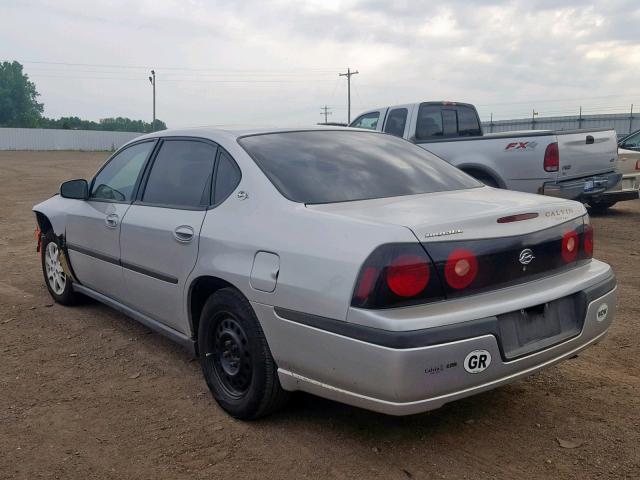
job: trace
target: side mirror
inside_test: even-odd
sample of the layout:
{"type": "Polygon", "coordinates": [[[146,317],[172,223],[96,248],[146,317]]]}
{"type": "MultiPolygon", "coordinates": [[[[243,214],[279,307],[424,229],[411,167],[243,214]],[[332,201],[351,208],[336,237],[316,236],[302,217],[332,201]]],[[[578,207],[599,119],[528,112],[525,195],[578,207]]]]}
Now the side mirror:
{"type": "Polygon", "coordinates": [[[76,179],[62,183],[60,189],[60,195],[64,198],[86,200],[89,198],[88,185],[87,181],[83,179],[76,179]]]}

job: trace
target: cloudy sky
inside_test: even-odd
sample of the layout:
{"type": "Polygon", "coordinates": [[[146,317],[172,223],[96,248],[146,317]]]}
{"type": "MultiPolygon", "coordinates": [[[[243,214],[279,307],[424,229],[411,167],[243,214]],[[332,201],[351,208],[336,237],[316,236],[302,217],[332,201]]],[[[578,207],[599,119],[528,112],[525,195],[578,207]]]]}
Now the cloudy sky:
{"type": "Polygon", "coordinates": [[[451,0],[447,1],[355,0],[245,0],[220,2],[205,0],[91,0],[0,0],[0,60],[20,60],[41,94],[47,117],[75,115],[94,120],[111,116],[151,119],[151,88],[147,78],[150,68],[157,70],[157,115],[171,127],[203,125],[300,125],[321,121],[320,107],[326,104],[332,108],[331,121],[346,121],[346,79],[337,75],[348,67],[361,72],[352,79],[352,115],[370,107],[424,100],[455,100],[476,103],[483,118],[529,117],[533,108],[541,115],[574,114],[582,104],[585,112],[609,113],[629,110],[630,103],[640,104],[640,1],[521,0],[511,1],[451,0]]]}

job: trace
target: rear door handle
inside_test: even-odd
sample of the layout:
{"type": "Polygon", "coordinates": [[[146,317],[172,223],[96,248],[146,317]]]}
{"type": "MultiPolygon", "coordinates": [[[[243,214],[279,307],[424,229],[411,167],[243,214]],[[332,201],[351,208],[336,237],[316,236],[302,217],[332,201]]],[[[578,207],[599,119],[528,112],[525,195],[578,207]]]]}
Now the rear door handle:
{"type": "Polygon", "coordinates": [[[106,216],[105,221],[106,226],[110,228],[116,228],[118,224],[119,220],[119,216],[116,214],[110,214],[106,216]]]}
{"type": "Polygon", "coordinates": [[[183,225],[176,228],[173,233],[175,239],[179,242],[183,243],[187,243],[193,240],[194,236],[194,230],[191,226],[183,225]]]}
{"type": "Polygon", "coordinates": [[[594,138],[593,136],[589,135],[587,135],[586,138],[586,144],[594,144],[595,139],[594,138]]]}

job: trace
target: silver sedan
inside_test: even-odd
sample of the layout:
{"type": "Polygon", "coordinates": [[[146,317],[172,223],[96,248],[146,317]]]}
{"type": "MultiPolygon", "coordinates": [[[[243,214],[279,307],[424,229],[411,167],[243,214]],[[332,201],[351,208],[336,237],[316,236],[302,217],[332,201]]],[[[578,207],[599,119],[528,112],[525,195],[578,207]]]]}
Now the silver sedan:
{"type": "Polygon", "coordinates": [[[68,306],[84,295],[97,299],[185,346],[200,358],[205,379],[218,404],[234,417],[252,419],[271,413],[285,402],[288,392],[299,390],[388,414],[405,415],[437,408],[448,402],[505,384],[574,355],[605,336],[616,311],[616,282],[610,266],[593,258],[593,229],[581,203],[487,187],[419,147],[396,137],[367,131],[317,128],[300,130],[234,131],[203,129],[159,132],[141,137],[120,148],[91,179],[65,181],[58,194],[34,207],[39,231],[38,242],[46,285],[54,300],[68,306]]]}

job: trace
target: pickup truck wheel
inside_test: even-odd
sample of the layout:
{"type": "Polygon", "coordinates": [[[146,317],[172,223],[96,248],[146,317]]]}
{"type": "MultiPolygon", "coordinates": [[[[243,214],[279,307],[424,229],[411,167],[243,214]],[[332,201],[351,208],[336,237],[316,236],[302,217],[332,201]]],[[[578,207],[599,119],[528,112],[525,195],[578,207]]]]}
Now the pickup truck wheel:
{"type": "Polygon", "coordinates": [[[77,302],[79,295],[73,291],[71,279],[67,277],[63,270],[60,258],[61,250],[52,232],[50,230],[44,237],[41,244],[41,262],[45,283],[50,294],[56,303],[69,306],[77,302]]]}
{"type": "Polygon", "coordinates": [[[268,415],[283,406],[289,395],[281,388],[277,374],[277,367],[269,349],[266,339],[254,312],[249,303],[239,292],[229,287],[218,291],[211,296],[204,305],[199,326],[198,341],[201,365],[208,386],[219,405],[232,416],[241,419],[254,419],[268,415]]]}
{"type": "Polygon", "coordinates": [[[592,211],[596,213],[603,213],[605,212],[611,207],[617,203],[616,201],[612,201],[606,202],[607,201],[603,201],[599,202],[593,202],[589,203],[589,206],[592,211]]]}

